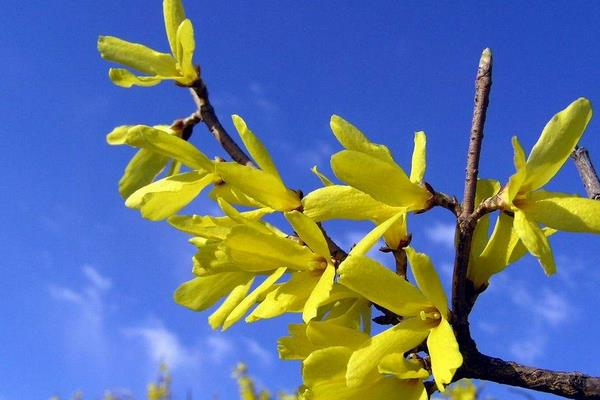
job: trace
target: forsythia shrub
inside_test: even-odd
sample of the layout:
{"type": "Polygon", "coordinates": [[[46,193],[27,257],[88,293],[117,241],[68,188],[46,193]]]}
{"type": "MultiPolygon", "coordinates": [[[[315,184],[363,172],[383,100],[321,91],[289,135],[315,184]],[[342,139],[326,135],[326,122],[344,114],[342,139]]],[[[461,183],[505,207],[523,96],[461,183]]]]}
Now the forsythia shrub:
{"type": "MultiPolygon", "coordinates": [[[[211,159],[189,142],[185,124],[178,123],[168,126],[127,125],[115,128],[106,138],[110,145],[128,145],[139,149],[126,168],[118,186],[127,207],[139,210],[144,218],[156,221],[166,219],[171,226],[192,236],[190,241],[196,248],[192,270],[194,277],[175,290],[174,301],[197,312],[222,302],[207,319],[212,328],[227,329],[243,318],[248,322],[277,317],[285,313],[300,313],[303,321],[289,326],[289,335],[280,339],[277,348],[282,359],[302,361],[303,385],[300,396],[306,399],[426,399],[427,393],[425,382],[432,381],[442,393],[464,361],[453,328],[453,314],[436,269],[426,254],[411,247],[406,215],[424,212],[439,204],[437,194],[426,181],[426,133],[415,133],[411,172],[405,172],[385,145],[373,143],[357,128],[336,114],[331,119],[331,129],[343,149],[331,156],[331,167],[340,184],[313,169],[324,186],[303,196],[284,182],[267,149],[239,115],[233,115],[233,123],[252,162],[247,164],[211,159]],[[319,224],[329,220],[371,221],[373,229],[346,255],[334,246],[319,224]],[[204,191],[219,205],[223,216],[177,214],[204,191]],[[399,274],[366,255],[382,238],[396,261],[399,274]],[[371,334],[371,308],[372,304],[392,315],[392,327],[375,335],[371,334]],[[280,212],[290,226],[281,228],[264,221],[264,216],[280,212]]],[[[467,279],[478,294],[486,288],[491,277],[528,253],[536,257],[547,275],[555,274],[556,268],[548,237],[557,231],[600,233],[600,203],[593,200],[542,189],[564,164],[578,142],[592,116],[591,101],[580,97],[550,119],[527,157],[515,136],[513,140],[515,172],[505,184],[492,179],[477,180],[475,204],[477,218],[470,249],[467,279]],[[491,214],[497,215],[490,235],[491,214]]],[[[125,69],[110,69],[109,76],[117,86],[152,86],[167,78],[178,84],[201,92],[205,87],[192,60],[195,46],[192,26],[179,0],[164,0],[165,26],[171,53],[163,53],[112,37],[99,37],[98,48],[102,57],[148,75],[137,76],[125,69]]],[[[204,115],[196,116],[192,122],[197,123],[204,115]]]]}

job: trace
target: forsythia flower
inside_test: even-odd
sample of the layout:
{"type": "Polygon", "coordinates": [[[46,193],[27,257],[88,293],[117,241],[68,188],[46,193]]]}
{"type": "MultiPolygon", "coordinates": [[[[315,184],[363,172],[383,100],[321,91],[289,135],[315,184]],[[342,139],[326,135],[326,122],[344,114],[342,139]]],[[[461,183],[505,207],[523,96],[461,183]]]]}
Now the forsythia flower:
{"type": "Polygon", "coordinates": [[[430,376],[420,360],[405,360],[402,354],[393,353],[383,359],[379,366],[379,370],[372,373],[369,380],[357,386],[348,386],[346,382],[347,365],[352,353],[369,341],[370,335],[360,331],[360,320],[369,309],[369,305],[366,300],[358,298],[351,302],[337,303],[330,315],[321,321],[314,320],[306,324],[290,325],[291,336],[280,339],[278,348],[282,358],[303,360],[304,399],[319,400],[365,399],[380,400],[388,399],[419,400],[428,398],[422,381],[430,376]]]}
{"type": "Polygon", "coordinates": [[[164,80],[174,80],[181,85],[190,86],[198,79],[198,72],[192,61],[195,48],[194,31],[191,21],[185,18],[185,14],[181,0],[163,0],[164,19],[167,36],[171,50],[171,54],[158,52],[143,45],[129,42],[110,36],[100,36],[98,42],[98,50],[103,58],[132,68],[148,75],[149,76],[136,76],[126,69],[114,68],[109,69],[109,75],[114,84],[124,87],[130,87],[134,85],[143,86],[153,86],[164,80]]]}
{"type": "Polygon", "coordinates": [[[592,116],[591,103],[585,97],[572,102],[568,107],[557,114],[547,123],[526,161],[525,154],[516,137],[513,137],[515,173],[501,192],[502,209],[514,212],[513,228],[524,245],[531,254],[538,258],[547,275],[557,272],[554,259],[548,240],[538,224],[543,224],[550,228],[562,231],[600,233],[600,202],[567,194],[540,190],[559,170],[568,158],[579,140],[592,116]]]}
{"type": "MultiPolygon", "coordinates": [[[[254,200],[256,204],[261,204],[279,211],[291,211],[299,208],[301,204],[299,194],[286,187],[271,157],[263,144],[252,132],[241,117],[234,115],[232,119],[242,141],[250,154],[260,169],[232,162],[216,163],[216,169],[226,186],[254,200]]],[[[229,196],[225,196],[221,192],[215,194],[234,204],[251,205],[240,202],[229,196]]]]}
{"type": "MultiPolygon", "coordinates": [[[[326,186],[310,193],[302,199],[305,214],[317,222],[335,219],[360,220],[368,220],[378,225],[395,214],[428,207],[428,203],[431,193],[421,186],[426,168],[426,138],[423,132],[415,133],[411,174],[409,178],[393,160],[387,147],[372,143],[356,128],[335,114],[331,119],[331,128],[341,144],[348,149],[338,153],[332,157],[332,168],[339,178],[348,182],[353,186],[335,185],[313,167],[313,171],[326,186]],[[356,162],[349,158],[357,156],[356,163],[362,160],[366,163],[356,168],[363,171],[361,178],[346,170],[356,162]],[[389,169],[383,177],[393,179],[384,184],[374,182],[382,176],[372,170],[376,166],[389,169]],[[384,192],[396,188],[400,190],[394,194],[398,199],[392,200],[384,192]]],[[[407,238],[406,217],[397,221],[395,226],[388,230],[385,235],[385,241],[390,248],[397,249],[407,238]]]]}
{"type": "Polygon", "coordinates": [[[175,301],[194,310],[204,310],[231,291],[222,305],[208,319],[213,329],[222,326],[226,329],[237,321],[256,303],[261,303],[245,320],[250,322],[263,318],[271,318],[287,312],[302,312],[304,320],[308,321],[316,316],[318,308],[328,300],[334,287],[335,268],[332,263],[326,240],[316,223],[297,211],[286,213],[286,217],[306,246],[301,245],[272,226],[256,221],[271,209],[266,209],[240,213],[221,199],[219,202],[227,217],[216,218],[208,217],[188,217],[174,216],[169,221],[176,227],[201,237],[191,239],[200,250],[194,258],[194,273],[198,276],[180,286],[175,293],[175,301]],[[255,277],[264,274],[268,275],[258,287],[248,294],[255,277]],[[286,283],[275,284],[286,272],[290,272],[290,278],[286,283]]]}
{"type": "Polygon", "coordinates": [[[331,167],[337,177],[341,180],[367,194],[376,200],[393,207],[405,207],[410,211],[426,210],[430,205],[432,194],[423,186],[422,181],[426,166],[425,153],[425,136],[423,132],[418,132],[415,136],[415,145],[412,168],[410,178],[393,159],[388,148],[379,144],[372,143],[355,127],[341,118],[334,115],[331,120],[331,129],[338,140],[346,149],[333,155],[331,159],[331,167]]]}
{"type": "Polygon", "coordinates": [[[161,220],[173,215],[190,202],[207,186],[218,181],[218,177],[214,173],[214,163],[209,159],[193,145],[177,136],[173,131],[166,127],[151,127],[142,125],[117,127],[107,135],[107,142],[112,145],[119,145],[126,144],[141,149],[130,162],[120,183],[121,192],[126,199],[126,206],[139,209],[144,217],[153,220],[161,220]],[[155,182],[151,182],[163,168],[170,158],[188,167],[193,171],[171,175],[155,182]]]}
{"type": "Polygon", "coordinates": [[[372,239],[370,243],[359,243],[339,267],[340,283],[373,302],[405,318],[401,322],[389,329],[373,337],[363,346],[351,355],[346,375],[348,386],[357,386],[368,380],[371,374],[384,357],[391,352],[404,353],[416,347],[426,339],[430,357],[432,372],[439,390],[443,391],[446,384],[450,383],[455,372],[462,364],[462,358],[452,327],[448,321],[449,315],[447,299],[438,276],[429,258],[424,254],[415,252],[410,246],[405,249],[410,265],[420,290],[377,262],[363,255],[376,243],[372,239]]]}

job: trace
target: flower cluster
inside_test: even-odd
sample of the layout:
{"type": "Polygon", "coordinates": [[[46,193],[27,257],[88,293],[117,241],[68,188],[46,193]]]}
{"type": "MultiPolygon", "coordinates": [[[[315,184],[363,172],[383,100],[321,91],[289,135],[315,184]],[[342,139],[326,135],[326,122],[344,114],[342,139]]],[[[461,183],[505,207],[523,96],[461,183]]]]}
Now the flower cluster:
{"type": "MultiPolygon", "coordinates": [[[[248,323],[289,313],[302,314],[302,323],[289,325],[290,335],[279,340],[280,358],[302,360],[304,384],[301,395],[307,399],[427,399],[424,383],[431,379],[442,393],[464,361],[453,328],[453,318],[441,280],[428,256],[411,248],[406,216],[425,212],[434,206],[434,192],[424,180],[426,168],[426,133],[415,133],[411,171],[407,174],[384,145],[373,143],[353,125],[338,116],[331,117],[331,129],[343,149],[331,156],[331,168],[339,184],[312,168],[324,185],[304,196],[287,186],[266,148],[240,116],[233,115],[233,123],[246,150],[257,167],[210,159],[182,136],[177,127],[135,125],[118,127],[106,137],[111,145],[125,144],[140,149],[127,166],[119,186],[127,206],[139,210],[145,219],[166,220],[175,228],[189,234],[197,252],[193,258],[193,278],[175,290],[175,302],[196,311],[206,310],[221,301],[209,317],[211,327],[226,329],[243,318],[248,323]],[[346,257],[333,257],[331,242],[320,226],[323,221],[335,220],[370,221],[374,228],[354,246],[346,257]],[[217,204],[223,215],[179,215],[180,211],[210,186],[210,196],[217,204]],[[410,265],[410,274],[397,274],[369,255],[371,250],[382,239],[386,250],[410,265]],[[394,315],[393,327],[371,335],[371,305],[394,315]],[[282,215],[284,224],[275,225],[274,213],[282,215]]],[[[584,198],[540,189],[558,172],[578,142],[592,116],[590,101],[580,98],[550,119],[527,159],[517,139],[513,138],[515,173],[504,186],[494,180],[479,179],[475,205],[487,204],[489,208],[476,223],[467,276],[475,288],[484,290],[492,276],[528,253],[539,259],[547,275],[556,272],[548,237],[557,231],[600,232],[600,203],[584,198]],[[493,232],[489,235],[491,211],[498,213],[493,232]]],[[[148,86],[170,78],[182,85],[190,85],[200,77],[191,60],[194,49],[193,29],[179,0],[164,0],[165,25],[172,54],[161,53],[111,37],[100,37],[99,47],[102,57],[150,74],[140,78],[122,69],[111,69],[110,76],[115,84],[148,86]]]]}

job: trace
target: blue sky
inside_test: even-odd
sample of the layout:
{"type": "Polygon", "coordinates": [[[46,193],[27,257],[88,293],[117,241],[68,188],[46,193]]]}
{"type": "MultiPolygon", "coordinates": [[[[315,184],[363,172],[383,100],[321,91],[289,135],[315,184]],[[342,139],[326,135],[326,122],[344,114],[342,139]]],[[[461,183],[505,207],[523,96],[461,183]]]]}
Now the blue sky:
{"type": "MultiPolygon", "coordinates": [[[[96,54],[96,36],[106,33],[166,50],[160,1],[56,1],[44,3],[8,1],[1,14],[0,112],[5,134],[0,136],[3,195],[0,202],[3,284],[0,299],[0,399],[45,399],[56,393],[66,397],[81,388],[89,399],[99,398],[104,389],[128,388],[141,400],[146,382],[155,376],[159,360],[167,360],[174,369],[176,394],[182,398],[189,389],[196,399],[235,398],[236,389],[229,373],[237,361],[246,361],[259,381],[274,389],[292,389],[300,382],[297,363],[276,361],[275,339],[285,334],[289,318],[237,326],[223,334],[210,331],[204,315],[178,307],[171,299],[173,290],[190,276],[192,245],[165,224],[142,221],[137,212],[124,208],[116,184],[133,150],[106,146],[105,134],[118,124],[164,124],[193,112],[193,104],[187,92],[170,84],[126,90],[113,86],[107,78],[108,65],[96,54]]],[[[480,174],[505,181],[512,171],[510,136],[517,134],[529,150],[548,119],[580,95],[599,105],[600,2],[400,2],[328,1],[186,2],[187,14],[195,23],[197,40],[196,62],[200,63],[219,115],[230,129],[229,114],[240,114],[269,147],[289,186],[309,191],[319,186],[308,170],[315,163],[328,172],[328,156],[339,148],[328,128],[329,115],[337,113],[363,129],[375,141],[388,144],[401,164],[408,166],[414,130],[426,130],[428,137],[428,182],[446,193],[461,194],[468,132],[471,118],[475,69],[482,48],[491,47],[495,56],[494,79],[480,174]]],[[[560,273],[547,279],[533,258],[527,257],[495,280],[476,306],[472,319],[473,332],[483,352],[551,369],[578,370],[600,376],[599,351],[594,339],[600,332],[598,313],[600,279],[598,238],[591,235],[560,234],[552,239],[560,273]]],[[[452,223],[449,213],[437,210],[410,219],[416,249],[430,253],[445,280],[450,276],[452,223]]],[[[573,165],[569,162],[550,186],[554,190],[584,194],[573,165]]],[[[330,231],[341,243],[352,244],[369,226],[330,224],[330,231]]],[[[595,117],[582,141],[600,165],[599,121],[595,117]]],[[[191,141],[210,155],[224,155],[204,129],[197,129],[191,141]]],[[[485,393],[505,399],[523,398],[521,393],[485,383],[485,393]]],[[[206,199],[199,199],[192,210],[201,213],[215,209],[206,199]]],[[[554,398],[533,393],[535,399],[554,398]]]]}

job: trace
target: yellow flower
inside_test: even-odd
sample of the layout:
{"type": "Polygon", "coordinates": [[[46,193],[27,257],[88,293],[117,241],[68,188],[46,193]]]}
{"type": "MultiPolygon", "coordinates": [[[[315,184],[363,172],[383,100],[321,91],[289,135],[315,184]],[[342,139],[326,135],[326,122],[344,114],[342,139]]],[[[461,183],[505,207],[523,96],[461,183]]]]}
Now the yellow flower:
{"type": "Polygon", "coordinates": [[[364,255],[372,245],[364,246],[361,241],[340,266],[338,272],[340,276],[339,282],[369,300],[403,317],[402,321],[393,327],[373,337],[350,357],[346,377],[349,386],[358,386],[366,382],[385,356],[391,353],[404,353],[418,346],[426,339],[431,363],[432,372],[439,390],[443,391],[446,384],[450,383],[455,372],[462,364],[462,357],[452,327],[448,321],[449,315],[447,298],[437,274],[429,258],[424,254],[418,253],[408,246],[406,249],[407,257],[419,289],[377,262],[364,255]]]}
{"type": "Polygon", "coordinates": [[[253,206],[267,206],[279,211],[291,211],[297,209],[301,206],[300,198],[298,193],[286,187],[270,155],[262,143],[247,126],[243,119],[237,115],[233,115],[232,119],[242,141],[259,168],[254,168],[233,162],[216,163],[216,171],[225,183],[216,187],[220,190],[216,195],[234,204],[253,206]],[[248,198],[255,200],[248,204],[248,198]],[[240,199],[239,194],[243,194],[244,198],[240,199]]]}
{"type": "Polygon", "coordinates": [[[107,135],[107,142],[112,145],[121,145],[126,144],[141,149],[128,164],[125,173],[120,182],[120,192],[126,199],[126,206],[140,210],[143,216],[151,220],[162,220],[176,213],[198,196],[203,189],[217,181],[217,177],[214,172],[214,163],[210,160],[192,144],[180,138],[177,133],[164,126],[151,127],[142,125],[134,126],[119,126],[107,135]],[[157,181],[152,182],[165,166],[169,159],[174,160],[174,166],[166,177],[157,181]],[[180,164],[189,167],[192,171],[177,173],[180,164]]]}
{"type": "Polygon", "coordinates": [[[432,195],[425,187],[422,182],[426,167],[425,148],[426,139],[424,132],[417,132],[415,136],[415,146],[413,154],[412,168],[410,178],[393,159],[388,148],[382,145],[370,142],[358,129],[340,117],[334,115],[331,119],[331,129],[338,140],[346,149],[333,155],[331,159],[331,167],[338,178],[353,187],[367,194],[376,200],[393,207],[404,207],[411,211],[423,210],[429,207],[432,195]]]}
{"type": "Polygon", "coordinates": [[[200,249],[194,258],[194,272],[197,277],[181,285],[174,294],[176,302],[194,310],[204,310],[229,293],[226,300],[208,319],[213,329],[222,326],[226,329],[243,317],[253,305],[260,303],[246,319],[247,322],[276,317],[286,312],[301,312],[306,322],[317,316],[318,309],[327,302],[344,297],[334,289],[335,270],[326,240],[316,223],[298,211],[288,212],[285,216],[305,245],[289,237],[274,227],[257,220],[273,209],[264,209],[240,213],[224,201],[218,200],[227,217],[174,216],[168,221],[179,229],[200,236],[191,240],[200,249]],[[267,275],[264,281],[248,294],[255,278],[260,275],[267,275]],[[289,279],[283,283],[276,282],[289,272],[289,279]]]}
{"type": "MultiPolygon", "coordinates": [[[[342,145],[348,149],[333,155],[332,160],[332,167],[337,177],[347,182],[351,186],[335,185],[313,167],[313,171],[326,186],[310,193],[303,198],[302,202],[305,214],[317,222],[335,219],[360,220],[368,220],[378,225],[397,213],[424,209],[428,207],[431,193],[422,186],[426,165],[426,138],[424,132],[416,132],[415,137],[411,173],[409,178],[393,160],[387,147],[370,142],[359,130],[335,114],[331,119],[331,128],[342,145]]],[[[385,233],[385,241],[389,247],[394,249],[407,240],[406,215],[385,233]]]]}
{"type": "Polygon", "coordinates": [[[427,398],[425,389],[422,381],[430,376],[420,360],[406,360],[403,354],[393,353],[383,359],[378,368],[369,375],[369,379],[359,385],[349,386],[345,383],[349,360],[354,352],[369,341],[370,335],[360,330],[361,322],[369,319],[369,302],[361,298],[353,298],[335,304],[323,320],[313,320],[306,324],[289,325],[290,336],[281,338],[278,345],[280,357],[284,359],[295,359],[303,361],[303,381],[305,390],[302,394],[304,399],[319,400],[365,399],[382,400],[386,399],[423,400],[427,398]]]}
{"type": "Polygon", "coordinates": [[[548,241],[539,224],[561,231],[600,233],[600,203],[596,201],[574,195],[539,190],[555,175],[566,161],[578,142],[592,116],[591,102],[584,98],[579,98],[553,117],[546,125],[540,137],[527,158],[516,137],[513,137],[515,173],[501,192],[502,208],[514,213],[513,228],[520,239],[531,254],[538,258],[546,274],[550,275],[556,272],[554,258],[548,241]]]}
{"type": "Polygon", "coordinates": [[[130,87],[134,85],[143,86],[153,86],[164,80],[174,80],[179,84],[190,87],[198,78],[198,72],[192,61],[195,48],[194,31],[191,21],[185,18],[185,14],[181,0],[163,0],[164,21],[168,40],[171,50],[171,54],[158,52],[143,45],[129,42],[110,36],[100,36],[98,42],[98,49],[102,58],[130,67],[147,75],[138,77],[126,69],[114,68],[109,69],[109,76],[115,85],[126,87],[130,87]]]}

